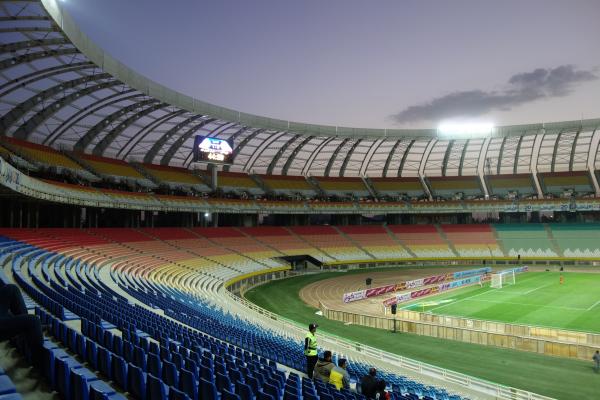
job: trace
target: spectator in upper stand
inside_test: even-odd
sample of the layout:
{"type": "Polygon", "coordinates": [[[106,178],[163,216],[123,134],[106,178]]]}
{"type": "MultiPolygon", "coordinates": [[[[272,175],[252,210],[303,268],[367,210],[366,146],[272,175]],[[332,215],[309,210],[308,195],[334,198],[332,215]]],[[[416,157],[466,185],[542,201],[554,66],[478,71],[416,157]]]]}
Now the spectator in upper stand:
{"type": "Polygon", "coordinates": [[[309,326],[309,332],[305,335],[304,350],[304,354],[306,358],[307,368],[307,374],[309,378],[313,379],[313,372],[318,359],[317,344],[317,340],[315,335],[318,325],[312,322],[309,326]]]}
{"type": "Polygon", "coordinates": [[[323,353],[323,358],[318,360],[315,367],[313,374],[313,379],[319,379],[327,384],[329,382],[330,374],[335,365],[332,361],[332,352],[328,350],[323,353]]]}
{"type": "Polygon", "coordinates": [[[377,370],[374,368],[370,368],[369,373],[362,378],[360,383],[361,393],[369,399],[374,399],[375,397],[377,382],[376,373],[377,375],[377,370]]]}
{"type": "Polygon", "coordinates": [[[28,314],[23,298],[20,291],[16,285],[12,284],[5,284],[0,280],[0,341],[8,340],[14,337],[22,335],[26,341],[27,347],[32,357],[34,363],[38,363],[43,341],[41,322],[37,316],[28,314]]]}
{"type": "Polygon", "coordinates": [[[329,383],[333,384],[340,391],[342,388],[349,389],[350,387],[349,375],[346,369],[347,367],[347,360],[341,357],[338,361],[338,365],[332,369],[330,374],[329,383]]]}

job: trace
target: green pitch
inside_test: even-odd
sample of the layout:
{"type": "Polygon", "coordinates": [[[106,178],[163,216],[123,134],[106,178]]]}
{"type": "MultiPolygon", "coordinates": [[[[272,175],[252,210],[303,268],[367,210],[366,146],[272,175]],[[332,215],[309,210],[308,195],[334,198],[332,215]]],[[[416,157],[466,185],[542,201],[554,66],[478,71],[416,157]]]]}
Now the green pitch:
{"type": "MultiPolygon", "coordinates": [[[[598,399],[600,391],[600,375],[593,372],[591,360],[585,361],[548,356],[532,353],[408,334],[394,334],[384,330],[353,325],[345,325],[341,322],[329,320],[315,314],[317,310],[302,301],[298,294],[303,287],[315,281],[339,276],[338,272],[305,275],[267,283],[253,289],[246,293],[246,297],[258,305],[282,316],[305,327],[312,322],[319,323],[319,331],[336,335],[354,341],[367,344],[394,353],[491,381],[528,390],[559,399],[598,399]]],[[[565,289],[555,289],[569,291],[576,297],[580,296],[584,286],[577,285],[580,289],[574,288],[577,276],[584,281],[588,278],[593,281],[591,293],[597,292],[600,300],[600,293],[597,275],[568,273],[565,277],[565,289]]],[[[517,276],[517,285],[511,290],[524,292],[522,282],[528,275],[533,278],[538,273],[526,273],[517,276]]],[[[600,304],[589,314],[600,323],[600,304]]],[[[552,283],[558,285],[558,274],[546,273],[552,283]]],[[[535,302],[543,290],[553,288],[549,287],[530,293],[535,302]]],[[[479,290],[485,293],[489,288],[467,288],[475,296],[479,290]]],[[[464,293],[456,291],[449,294],[451,299],[464,293]]],[[[355,270],[346,274],[364,273],[365,270],[355,270]]],[[[564,295],[563,301],[571,302],[570,296],[564,295]]],[[[590,303],[584,302],[576,308],[583,308],[590,303]]],[[[564,315],[563,321],[571,317],[564,315]]],[[[455,306],[461,305],[453,300],[455,306]]],[[[543,285],[539,284],[527,290],[543,285]]],[[[495,306],[491,303],[487,306],[495,306]]]]}
{"type": "Polygon", "coordinates": [[[496,290],[485,284],[483,288],[478,285],[426,298],[403,305],[401,308],[438,314],[504,322],[600,333],[600,274],[566,272],[562,274],[565,282],[560,285],[560,272],[528,272],[516,275],[516,283],[496,290]]]}

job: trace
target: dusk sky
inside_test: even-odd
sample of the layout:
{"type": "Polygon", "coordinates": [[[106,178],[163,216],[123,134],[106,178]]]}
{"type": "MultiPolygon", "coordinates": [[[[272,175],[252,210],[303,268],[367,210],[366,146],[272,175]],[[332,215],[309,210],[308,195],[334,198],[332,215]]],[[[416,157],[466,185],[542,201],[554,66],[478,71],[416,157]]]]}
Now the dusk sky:
{"type": "Polygon", "coordinates": [[[381,128],[435,127],[441,121],[451,119],[487,121],[502,125],[600,117],[600,1],[508,0],[499,1],[465,0],[442,1],[286,0],[216,1],[170,0],[63,0],[64,4],[84,32],[115,58],[155,81],[196,98],[249,113],[301,122],[345,126],[381,128]]]}

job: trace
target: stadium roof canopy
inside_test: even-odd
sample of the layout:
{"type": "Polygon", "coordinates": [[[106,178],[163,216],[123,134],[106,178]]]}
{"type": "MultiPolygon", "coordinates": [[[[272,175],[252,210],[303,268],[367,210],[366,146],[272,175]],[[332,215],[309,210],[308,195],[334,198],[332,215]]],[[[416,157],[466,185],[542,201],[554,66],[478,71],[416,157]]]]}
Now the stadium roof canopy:
{"type": "Polygon", "coordinates": [[[61,148],[121,159],[190,167],[193,136],[200,135],[235,139],[235,159],[232,171],[293,175],[394,177],[399,176],[441,176],[474,175],[484,170],[486,174],[528,173],[533,171],[550,172],[596,169],[600,119],[497,127],[488,138],[439,138],[437,130],[366,129],[306,124],[257,116],[213,105],[176,92],[146,78],[117,61],[94,44],[77,26],[57,0],[25,1],[1,0],[0,5],[0,134],[61,148]]]}

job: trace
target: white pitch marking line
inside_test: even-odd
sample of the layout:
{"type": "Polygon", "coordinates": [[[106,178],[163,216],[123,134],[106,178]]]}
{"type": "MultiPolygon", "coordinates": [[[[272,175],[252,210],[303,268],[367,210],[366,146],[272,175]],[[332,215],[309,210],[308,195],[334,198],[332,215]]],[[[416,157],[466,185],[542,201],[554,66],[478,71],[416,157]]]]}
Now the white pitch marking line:
{"type": "Polygon", "coordinates": [[[593,309],[593,308],[599,304],[600,304],[600,300],[598,301],[588,308],[587,307],[587,311],[589,311],[593,309]]]}
{"type": "Polygon", "coordinates": [[[467,300],[486,294],[491,291],[491,289],[481,293],[468,297],[464,298],[454,302],[451,302],[447,304],[437,307],[434,308],[429,310],[429,312],[451,305],[453,305],[463,301],[467,300]]]}
{"type": "Polygon", "coordinates": [[[551,283],[544,285],[533,289],[525,292],[522,294],[529,294],[535,291],[548,286],[552,285],[552,283],[551,283]]]}
{"type": "Polygon", "coordinates": [[[534,304],[523,303],[513,302],[500,301],[484,300],[475,300],[473,301],[484,302],[499,304],[510,304],[514,305],[533,306],[545,308],[565,309],[568,310],[585,311],[588,309],[581,308],[569,307],[553,306],[534,304]]]}

